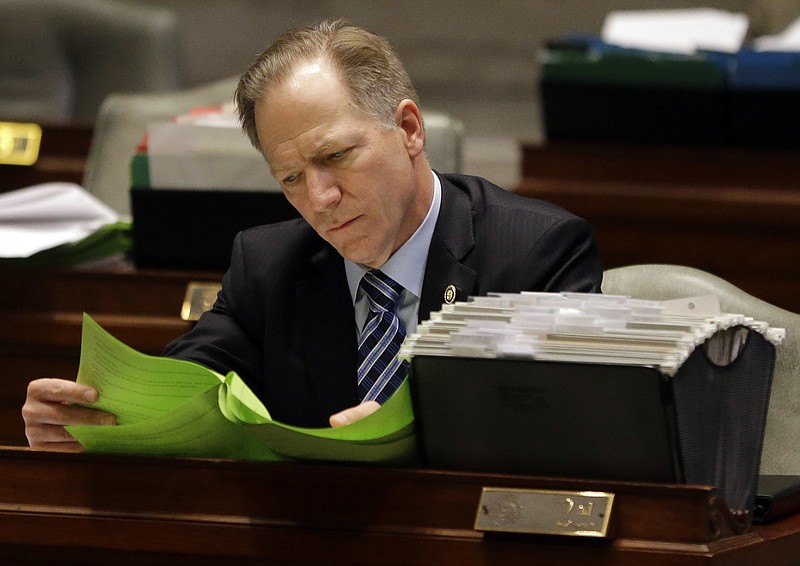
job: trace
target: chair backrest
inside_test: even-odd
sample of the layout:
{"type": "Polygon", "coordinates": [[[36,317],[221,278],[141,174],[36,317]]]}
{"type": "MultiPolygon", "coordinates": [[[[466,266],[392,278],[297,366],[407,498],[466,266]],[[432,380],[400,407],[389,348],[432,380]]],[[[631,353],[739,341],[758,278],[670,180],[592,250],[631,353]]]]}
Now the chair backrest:
{"type": "Polygon", "coordinates": [[[639,298],[657,300],[665,300],[713,294],[719,296],[722,309],[727,312],[739,313],[768,323],[772,326],[786,328],[786,340],[776,348],[776,364],[773,380],[761,466],[761,474],[790,475],[800,475],[800,315],[775,306],[749,294],[721,278],[698,269],[682,266],[658,264],[642,264],[611,269],[604,272],[603,293],[625,295],[639,298]]]}
{"type": "Polygon", "coordinates": [[[0,0],[0,47],[4,56],[0,59],[0,107],[4,119],[65,120],[93,120],[105,97],[112,92],[160,92],[176,90],[179,85],[178,17],[168,8],[107,0],[0,0]]]}
{"type": "Polygon", "coordinates": [[[462,121],[443,112],[429,111],[424,111],[425,137],[425,151],[432,168],[443,173],[461,173],[463,168],[463,150],[464,128],[462,121]]]}
{"type": "MultiPolygon", "coordinates": [[[[83,181],[85,188],[121,214],[129,214],[130,161],[149,123],[167,120],[194,107],[232,102],[237,82],[237,78],[230,78],[188,90],[159,94],[112,94],[105,99],[96,119],[93,137],[83,181]]],[[[431,111],[424,113],[426,133],[426,153],[433,168],[443,172],[461,172],[464,130],[462,122],[444,113],[431,111]]]]}

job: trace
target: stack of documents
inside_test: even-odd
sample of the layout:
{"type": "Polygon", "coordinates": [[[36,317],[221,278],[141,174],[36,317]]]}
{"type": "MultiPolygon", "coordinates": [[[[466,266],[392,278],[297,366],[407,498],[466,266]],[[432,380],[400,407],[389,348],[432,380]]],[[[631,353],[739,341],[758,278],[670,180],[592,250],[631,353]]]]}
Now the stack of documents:
{"type": "MultiPolygon", "coordinates": [[[[786,331],[740,314],[720,313],[717,297],[702,297],[672,301],[650,301],[621,296],[580,293],[542,293],[525,292],[518,294],[495,294],[445,306],[418,327],[417,332],[407,338],[401,349],[400,356],[409,360],[416,355],[491,358],[509,358],[630,365],[656,366],[664,375],[673,376],[696,348],[721,331],[738,326],[757,331],[774,344],[780,344],[786,331]]],[[[723,343],[721,358],[734,359],[742,345],[733,333],[730,343],[723,343]]]]}
{"type": "Polygon", "coordinates": [[[745,14],[705,8],[693,9],[625,11],[611,12],[605,19],[601,37],[607,42],[625,47],[673,53],[693,54],[701,50],[735,53],[742,47],[749,25],[749,19],[745,14]]]}
{"type": "MultiPolygon", "coordinates": [[[[745,48],[745,42],[750,23],[746,14],[707,8],[615,11],[607,14],[602,31],[602,38],[607,43],[631,48],[669,53],[693,54],[703,51],[734,53],[745,48]]],[[[760,51],[800,51],[800,17],[779,33],[753,38],[753,48],[760,51]]]]}
{"type": "Polygon", "coordinates": [[[144,142],[132,160],[131,167],[132,186],[142,188],[211,190],[257,190],[280,191],[279,186],[271,175],[265,159],[252,145],[240,127],[233,104],[218,107],[202,108],[168,121],[149,124],[144,142]]]}
{"type": "Polygon", "coordinates": [[[131,246],[129,231],[131,223],[121,220],[116,212],[78,185],[70,183],[46,183],[5,193],[0,196],[0,265],[17,264],[41,266],[60,266],[82,264],[92,261],[104,260],[127,252],[131,246]]]}

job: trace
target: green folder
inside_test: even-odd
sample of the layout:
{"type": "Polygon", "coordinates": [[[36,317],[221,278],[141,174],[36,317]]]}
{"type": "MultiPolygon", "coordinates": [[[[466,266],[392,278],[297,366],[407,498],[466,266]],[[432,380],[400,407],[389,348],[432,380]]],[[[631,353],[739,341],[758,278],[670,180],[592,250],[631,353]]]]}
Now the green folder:
{"type": "Polygon", "coordinates": [[[552,48],[543,53],[542,81],[571,82],[582,84],[594,84],[617,85],[634,87],[712,90],[724,90],[727,85],[727,78],[720,66],[704,57],[655,53],[598,53],[588,50],[584,51],[552,48]]]}

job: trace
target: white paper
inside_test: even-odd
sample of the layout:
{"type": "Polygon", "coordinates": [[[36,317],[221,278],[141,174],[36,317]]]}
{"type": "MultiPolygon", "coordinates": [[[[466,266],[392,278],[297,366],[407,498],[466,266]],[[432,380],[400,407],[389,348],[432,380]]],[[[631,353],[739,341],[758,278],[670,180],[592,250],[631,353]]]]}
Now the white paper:
{"type": "Polygon", "coordinates": [[[767,324],[739,314],[721,313],[719,299],[716,294],[669,301],[645,301],[624,296],[608,296],[597,294],[555,293],[523,293],[502,293],[445,306],[419,325],[416,332],[406,338],[398,355],[407,361],[416,355],[455,356],[601,362],[606,363],[656,365],[665,375],[673,375],[694,350],[721,331],[736,326],[743,326],[764,334],[767,339],[776,344],[782,340],[781,332],[770,332],[767,324]]]}
{"type": "Polygon", "coordinates": [[[224,108],[220,112],[176,117],[174,121],[150,124],[148,128],[148,158],[151,186],[156,189],[163,188],[223,190],[254,190],[281,191],[278,183],[271,175],[266,160],[251,144],[230,108],[224,108]]]}
{"type": "Polygon", "coordinates": [[[753,43],[755,49],[763,51],[779,51],[800,52],[800,18],[798,18],[780,34],[756,38],[753,43]]]}
{"type": "Polygon", "coordinates": [[[120,220],[117,213],[78,185],[71,183],[47,183],[0,194],[0,258],[26,258],[38,252],[64,244],[76,242],[90,235],[103,226],[120,220]]]}
{"type": "Polygon", "coordinates": [[[700,50],[705,50],[735,53],[741,49],[749,26],[749,20],[745,14],[711,9],[687,9],[679,10],[623,11],[612,12],[606,17],[602,31],[602,39],[608,43],[625,47],[680,54],[693,54],[700,50]]]}

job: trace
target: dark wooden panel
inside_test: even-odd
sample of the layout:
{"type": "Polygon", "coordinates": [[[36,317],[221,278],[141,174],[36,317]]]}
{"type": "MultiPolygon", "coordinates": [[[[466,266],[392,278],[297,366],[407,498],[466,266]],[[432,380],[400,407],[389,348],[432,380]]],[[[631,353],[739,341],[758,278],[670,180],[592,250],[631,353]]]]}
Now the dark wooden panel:
{"type": "Polygon", "coordinates": [[[694,185],[704,187],[754,187],[800,189],[800,150],[783,150],[641,144],[560,142],[550,142],[544,145],[523,144],[522,177],[528,179],[549,179],[626,182],[641,185],[694,185]]]}
{"type": "Polygon", "coordinates": [[[516,192],[553,202],[587,219],[595,228],[605,268],[644,263],[670,263],[690,266],[716,274],[761,299],[795,312],[800,311],[800,213],[800,152],[776,152],[695,148],[691,149],[658,147],[575,144],[524,147],[524,176],[516,192]]]}
{"type": "Polygon", "coordinates": [[[57,557],[60,563],[103,564],[375,564],[486,566],[492,564],[572,565],[576,564],[647,565],[756,564],[767,555],[774,566],[795,564],[800,552],[800,517],[793,516],[772,525],[749,528],[731,518],[711,488],[703,486],[605,482],[423,470],[280,463],[46,453],[4,447],[0,456],[0,563],[49,564],[57,557]],[[612,517],[613,530],[607,540],[544,536],[485,534],[472,529],[482,487],[606,491],[616,493],[612,517]]]}

